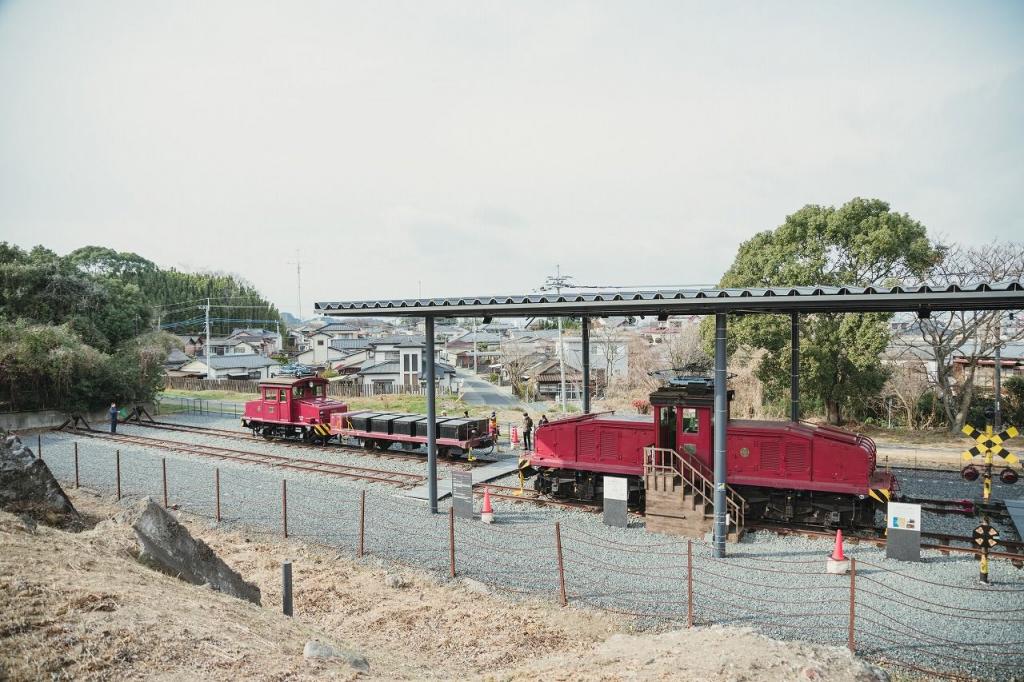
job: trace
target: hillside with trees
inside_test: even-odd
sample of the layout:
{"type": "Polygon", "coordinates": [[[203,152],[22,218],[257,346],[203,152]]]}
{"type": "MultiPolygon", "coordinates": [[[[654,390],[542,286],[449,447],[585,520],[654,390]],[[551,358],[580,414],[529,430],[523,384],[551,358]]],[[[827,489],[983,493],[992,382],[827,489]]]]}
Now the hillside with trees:
{"type": "Polygon", "coordinates": [[[76,411],[99,407],[113,400],[126,403],[150,400],[162,384],[162,364],[175,340],[160,328],[172,329],[199,316],[198,307],[209,296],[217,307],[218,333],[249,320],[267,321],[272,328],[280,318],[278,311],[249,284],[231,275],[186,273],[164,269],[134,253],[121,253],[102,247],[86,246],[63,257],[40,245],[27,251],[2,241],[0,253],[0,411],[20,411],[49,408],[76,411]]]}

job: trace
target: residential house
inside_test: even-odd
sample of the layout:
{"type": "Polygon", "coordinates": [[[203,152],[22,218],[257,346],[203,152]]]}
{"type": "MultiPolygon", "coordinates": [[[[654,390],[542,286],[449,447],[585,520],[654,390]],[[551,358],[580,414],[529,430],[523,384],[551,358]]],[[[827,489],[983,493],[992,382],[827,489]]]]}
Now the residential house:
{"type": "MultiPolygon", "coordinates": [[[[558,400],[561,390],[561,376],[559,360],[555,358],[538,363],[528,371],[530,381],[535,387],[536,393],[535,398],[541,400],[558,400]]],[[[566,361],[565,370],[566,400],[580,400],[582,396],[583,377],[581,368],[566,361]]],[[[597,389],[605,385],[604,369],[596,369],[592,368],[590,380],[592,395],[597,393],[597,389]]]]}
{"type": "MultiPolygon", "coordinates": [[[[408,388],[420,387],[424,367],[426,346],[424,336],[392,336],[371,340],[366,359],[357,372],[361,385],[373,387],[375,392],[389,392],[400,386],[408,388]]],[[[438,351],[435,349],[435,378],[441,385],[451,389],[454,385],[455,372],[453,367],[438,362],[438,351]]]]}
{"type": "Polygon", "coordinates": [[[444,356],[448,362],[462,368],[474,368],[474,363],[479,370],[483,370],[500,360],[500,349],[502,338],[500,334],[482,331],[468,332],[448,341],[445,345],[444,356]]]}
{"type": "Polygon", "coordinates": [[[192,361],[192,358],[179,349],[175,348],[169,354],[163,363],[164,367],[164,371],[167,376],[186,376],[186,374],[180,371],[182,367],[192,361]]]}
{"type": "MultiPolygon", "coordinates": [[[[256,354],[233,354],[213,355],[209,358],[209,365],[212,370],[210,378],[215,379],[265,379],[270,377],[272,368],[279,366],[278,362],[270,358],[256,354]]],[[[205,357],[195,359],[180,367],[178,371],[184,376],[207,377],[207,361],[205,357]]]]}

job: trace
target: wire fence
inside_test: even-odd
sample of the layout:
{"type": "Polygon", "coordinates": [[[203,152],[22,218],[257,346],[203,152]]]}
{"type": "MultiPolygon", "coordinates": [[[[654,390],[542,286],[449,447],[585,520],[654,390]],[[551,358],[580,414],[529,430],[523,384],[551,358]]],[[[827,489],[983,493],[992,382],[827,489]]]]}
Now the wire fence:
{"type": "Polygon", "coordinates": [[[146,449],[86,447],[69,440],[47,448],[46,461],[64,483],[112,492],[119,497],[149,495],[160,502],[228,528],[263,537],[296,538],[358,556],[376,556],[452,577],[472,578],[507,593],[591,608],[633,619],[640,628],[693,627],[716,625],[747,626],[772,637],[846,646],[853,652],[884,665],[942,679],[1008,679],[1019,673],[1024,650],[1024,588],[1004,586],[974,587],[924,579],[866,560],[852,559],[849,575],[825,574],[822,557],[760,555],[737,548],[727,560],[713,558],[709,542],[646,537],[643,542],[628,542],[596,534],[576,523],[516,521],[495,525],[457,518],[449,506],[447,515],[424,515],[388,491],[333,484],[307,476],[276,480],[257,470],[158,457],[146,449]],[[410,513],[418,515],[415,529],[405,519],[410,513]]]}

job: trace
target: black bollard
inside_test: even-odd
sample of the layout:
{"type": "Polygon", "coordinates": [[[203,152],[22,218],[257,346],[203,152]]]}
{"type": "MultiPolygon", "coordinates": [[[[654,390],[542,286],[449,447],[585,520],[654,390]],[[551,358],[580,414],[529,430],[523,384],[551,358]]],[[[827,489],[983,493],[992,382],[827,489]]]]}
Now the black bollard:
{"type": "Polygon", "coordinates": [[[283,583],[282,602],[284,616],[293,616],[292,583],[292,562],[289,560],[285,560],[282,566],[282,575],[283,583]]]}

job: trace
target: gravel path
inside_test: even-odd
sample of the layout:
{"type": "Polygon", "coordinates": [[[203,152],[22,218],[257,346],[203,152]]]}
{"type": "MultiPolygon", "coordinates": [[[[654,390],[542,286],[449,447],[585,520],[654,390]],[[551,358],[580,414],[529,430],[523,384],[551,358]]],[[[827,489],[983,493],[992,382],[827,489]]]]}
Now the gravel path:
{"type": "MultiPolygon", "coordinates": [[[[634,614],[643,628],[685,624],[687,615],[687,542],[645,532],[642,519],[634,518],[629,529],[607,528],[597,514],[500,500],[493,502],[498,522],[492,526],[461,520],[456,521],[456,561],[459,575],[480,580],[502,593],[558,599],[559,585],[554,523],[560,523],[568,602],[634,614]]],[[[214,467],[220,468],[223,523],[242,527],[251,533],[282,533],[281,479],[288,479],[288,534],[335,547],[343,554],[354,554],[358,542],[360,493],[366,492],[365,552],[446,575],[449,571],[448,516],[428,514],[425,506],[386,486],[128,446],[121,448],[122,488],[125,494],[162,497],[161,458],[167,459],[169,500],[192,514],[214,518],[214,467]]],[[[975,560],[929,552],[921,564],[885,560],[884,549],[848,544],[847,553],[857,559],[855,634],[858,653],[938,670],[955,670],[994,679],[1007,679],[1024,656],[1024,572],[1003,561],[991,562],[991,586],[979,586],[975,560]]],[[[692,577],[695,623],[747,625],[771,636],[846,645],[850,610],[850,578],[822,573],[832,543],[756,532],[728,549],[728,559],[713,560],[706,542],[693,542],[692,577]]],[[[78,441],[82,486],[113,492],[115,443],[82,438],[78,441]]],[[[44,434],[44,457],[57,477],[66,482],[74,478],[71,434],[44,434]]],[[[928,488],[943,481],[923,478],[903,482],[906,493],[939,497],[959,496],[955,491],[928,488]]],[[[366,467],[410,466],[402,462],[348,456],[366,467]]],[[[193,442],[213,441],[201,435],[163,432],[165,438],[193,442]]],[[[295,451],[255,442],[241,449],[262,447],[281,455],[295,451]]]]}

